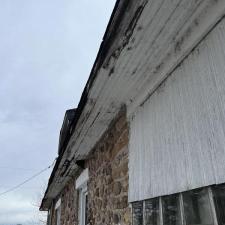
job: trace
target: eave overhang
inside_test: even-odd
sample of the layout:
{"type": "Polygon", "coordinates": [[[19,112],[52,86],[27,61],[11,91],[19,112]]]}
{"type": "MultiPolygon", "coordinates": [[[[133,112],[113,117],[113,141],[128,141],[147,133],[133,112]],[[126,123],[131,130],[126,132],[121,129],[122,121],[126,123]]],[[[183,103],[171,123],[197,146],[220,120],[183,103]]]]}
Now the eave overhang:
{"type": "Polygon", "coordinates": [[[75,161],[85,159],[113,120],[123,105],[127,107],[129,116],[140,106],[173,71],[207,34],[225,14],[225,0],[161,0],[157,1],[145,0],[136,1],[126,0],[118,0],[115,7],[105,34],[99,51],[88,81],[84,90],[72,124],[72,133],[58,158],[50,178],[48,186],[40,208],[41,210],[45,210],[49,209],[51,202],[61,191],[68,181],[79,169],[75,161]]]}

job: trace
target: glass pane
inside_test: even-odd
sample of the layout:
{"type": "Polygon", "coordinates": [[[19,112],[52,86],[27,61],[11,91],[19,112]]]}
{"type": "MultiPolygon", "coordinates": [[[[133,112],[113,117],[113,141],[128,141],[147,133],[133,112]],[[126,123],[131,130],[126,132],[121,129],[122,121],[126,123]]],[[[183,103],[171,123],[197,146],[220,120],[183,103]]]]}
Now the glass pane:
{"type": "Polygon", "coordinates": [[[132,204],[133,210],[132,209],[133,213],[133,225],[142,225],[143,223],[143,202],[136,202],[132,204]]]}
{"type": "Polygon", "coordinates": [[[214,200],[216,211],[218,222],[219,225],[225,225],[225,185],[220,185],[218,186],[212,187],[213,194],[214,200]]]}
{"type": "Polygon", "coordinates": [[[145,201],[145,224],[148,225],[158,225],[160,224],[159,213],[159,200],[160,199],[157,198],[153,199],[145,201]]]}
{"type": "Polygon", "coordinates": [[[169,195],[171,196],[166,196],[162,198],[163,216],[163,221],[164,225],[181,225],[181,215],[179,203],[179,195],[169,195]]]}
{"type": "Polygon", "coordinates": [[[195,190],[183,193],[184,209],[185,217],[186,221],[186,225],[213,225],[213,216],[211,208],[209,196],[208,191],[207,189],[197,189],[199,190],[195,190]]]}

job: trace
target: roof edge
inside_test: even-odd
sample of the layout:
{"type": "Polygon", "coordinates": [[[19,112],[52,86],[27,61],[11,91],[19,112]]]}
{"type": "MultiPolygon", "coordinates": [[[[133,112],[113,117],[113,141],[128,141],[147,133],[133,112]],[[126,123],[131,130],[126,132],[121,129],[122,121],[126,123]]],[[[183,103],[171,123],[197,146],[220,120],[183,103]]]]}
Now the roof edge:
{"type": "Polygon", "coordinates": [[[116,29],[121,22],[125,11],[128,5],[129,1],[130,0],[117,0],[116,2],[108,24],[102,40],[101,44],[89,77],[81,96],[78,106],[76,110],[75,116],[72,122],[71,127],[72,131],[62,147],[61,154],[57,157],[56,162],[49,179],[47,188],[46,190],[40,206],[39,209],[41,211],[47,211],[47,207],[49,209],[51,204],[47,196],[49,189],[49,188],[52,183],[61,161],[65,152],[71,136],[73,134],[79,119],[87,102],[88,96],[88,94],[97,76],[98,72],[99,68],[100,69],[109,50],[109,47],[115,39],[116,35],[116,29]]]}

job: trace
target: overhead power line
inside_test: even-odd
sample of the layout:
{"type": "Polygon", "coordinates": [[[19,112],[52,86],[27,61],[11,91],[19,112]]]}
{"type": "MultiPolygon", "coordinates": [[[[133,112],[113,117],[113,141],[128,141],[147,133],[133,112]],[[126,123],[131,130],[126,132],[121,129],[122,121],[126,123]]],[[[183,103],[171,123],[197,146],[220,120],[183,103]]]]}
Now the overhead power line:
{"type": "Polygon", "coordinates": [[[20,187],[25,184],[37,177],[41,174],[48,170],[49,169],[54,165],[55,161],[54,159],[54,162],[49,166],[40,171],[32,176],[21,183],[1,193],[0,192],[0,197],[19,188],[20,187]]]}

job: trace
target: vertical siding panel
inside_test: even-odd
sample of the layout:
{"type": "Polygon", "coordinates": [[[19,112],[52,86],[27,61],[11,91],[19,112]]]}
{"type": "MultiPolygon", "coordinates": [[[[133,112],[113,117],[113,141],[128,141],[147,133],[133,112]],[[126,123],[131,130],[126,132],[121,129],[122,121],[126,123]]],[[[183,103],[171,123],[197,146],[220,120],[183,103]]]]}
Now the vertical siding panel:
{"type": "Polygon", "coordinates": [[[222,20],[217,26],[190,55],[156,91],[143,106],[139,107],[130,120],[130,132],[129,195],[129,200],[134,201],[175,193],[213,184],[221,183],[225,182],[225,41],[225,20],[222,20]]]}
{"type": "Polygon", "coordinates": [[[212,129],[210,142],[213,150],[213,155],[215,163],[216,173],[216,177],[217,183],[223,182],[224,178],[224,160],[225,154],[224,150],[225,142],[225,90],[225,81],[224,77],[225,71],[224,63],[225,57],[225,50],[224,41],[225,35],[223,27],[221,23],[218,27],[218,34],[215,38],[211,40],[210,44],[208,44],[209,48],[209,56],[210,68],[212,76],[212,81],[214,85],[215,90],[217,90],[219,94],[215,96],[213,108],[214,112],[212,124],[213,129],[212,129]],[[217,140],[213,137],[218,136],[217,140]]]}

